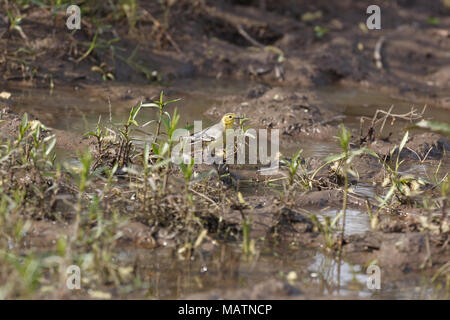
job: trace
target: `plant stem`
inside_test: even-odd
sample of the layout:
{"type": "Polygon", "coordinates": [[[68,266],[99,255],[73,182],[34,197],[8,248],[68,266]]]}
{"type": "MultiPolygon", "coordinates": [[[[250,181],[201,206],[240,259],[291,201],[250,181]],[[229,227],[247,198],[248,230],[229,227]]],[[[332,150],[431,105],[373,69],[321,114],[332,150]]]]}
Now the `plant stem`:
{"type": "Polygon", "coordinates": [[[157,142],[157,140],[160,134],[160,130],[162,118],[163,112],[162,108],[164,107],[160,106],[159,112],[159,116],[157,124],[157,129],[155,139],[155,145],[157,142]]]}
{"type": "Polygon", "coordinates": [[[344,195],[342,211],[343,216],[342,219],[342,230],[340,240],[340,246],[339,251],[341,251],[343,245],[345,229],[346,212],[348,193],[348,175],[347,168],[345,168],[345,176],[344,191],[344,195]]]}

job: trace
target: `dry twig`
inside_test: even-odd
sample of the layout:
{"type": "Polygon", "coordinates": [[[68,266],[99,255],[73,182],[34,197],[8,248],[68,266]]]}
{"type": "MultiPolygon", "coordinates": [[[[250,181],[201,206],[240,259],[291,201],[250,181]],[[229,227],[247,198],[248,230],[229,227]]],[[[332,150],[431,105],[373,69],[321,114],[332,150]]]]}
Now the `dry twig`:
{"type": "Polygon", "coordinates": [[[422,111],[418,112],[416,108],[412,107],[410,111],[406,113],[402,114],[395,114],[391,113],[394,107],[392,104],[388,111],[377,109],[372,119],[365,117],[361,117],[360,128],[360,143],[368,141],[373,141],[375,137],[375,127],[381,123],[381,125],[377,136],[379,137],[381,135],[387,120],[390,116],[391,120],[391,125],[393,125],[396,119],[400,119],[405,120],[412,122],[419,119],[422,119],[428,105],[425,105],[422,111]],[[370,120],[371,124],[368,129],[368,133],[364,138],[362,133],[363,125],[365,120],[370,120]],[[382,118],[378,118],[379,114],[383,114],[382,118]]]}

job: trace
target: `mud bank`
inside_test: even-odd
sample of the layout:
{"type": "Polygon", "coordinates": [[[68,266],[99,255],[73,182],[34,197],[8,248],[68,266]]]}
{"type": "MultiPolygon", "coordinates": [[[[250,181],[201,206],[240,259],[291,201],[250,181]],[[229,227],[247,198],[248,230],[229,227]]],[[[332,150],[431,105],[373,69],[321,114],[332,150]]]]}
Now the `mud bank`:
{"type": "Polygon", "coordinates": [[[32,6],[21,10],[23,16],[22,29],[26,37],[25,41],[18,32],[7,32],[0,42],[3,54],[3,81],[25,80],[43,86],[64,83],[77,86],[81,83],[99,81],[109,73],[118,81],[136,82],[159,81],[196,76],[206,76],[251,79],[275,84],[302,87],[313,87],[340,82],[350,85],[375,88],[397,93],[428,104],[449,108],[449,83],[448,53],[450,46],[448,7],[441,1],[431,4],[427,1],[382,3],[382,30],[367,30],[365,24],[367,6],[374,3],[345,1],[334,3],[311,1],[265,1],[263,8],[255,2],[237,4],[233,1],[176,1],[168,7],[146,2],[139,3],[140,8],[134,30],[127,31],[123,21],[111,21],[111,16],[103,16],[104,21],[112,23],[112,28],[95,27],[87,15],[83,20],[83,29],[71,35],[65,27],[65,16],[61,10],[53,14],[48,10],[32,6]],[[377,68],[374,58],[375,46],[381,42],[382,69],[377,68]],[[83,57],[97,31],[96,45],[87,57],[83,57]],[[159,26],[165,18],[165,30],[159,26]]]}

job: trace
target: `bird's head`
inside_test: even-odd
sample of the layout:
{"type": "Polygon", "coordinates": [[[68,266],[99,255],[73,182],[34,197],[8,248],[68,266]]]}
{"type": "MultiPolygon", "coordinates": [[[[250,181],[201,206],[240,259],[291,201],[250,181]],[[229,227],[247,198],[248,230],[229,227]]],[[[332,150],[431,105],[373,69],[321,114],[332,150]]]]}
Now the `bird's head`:
{"type": "Polygon", "coordinates": [[[242,117],[238,117],[236,114],[232,113],[227,113],[222,117],[221,121],[226,127],[231,126],[234,122],[235,120],[239,119],[243,119],[242,117]]]}

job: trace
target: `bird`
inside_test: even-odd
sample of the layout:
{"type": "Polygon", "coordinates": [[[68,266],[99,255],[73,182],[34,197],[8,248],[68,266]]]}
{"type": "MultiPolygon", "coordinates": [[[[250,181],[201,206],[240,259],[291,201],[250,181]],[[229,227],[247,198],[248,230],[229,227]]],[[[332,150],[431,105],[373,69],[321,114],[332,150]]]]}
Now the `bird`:
{"type": "MultiPolygon", "coordinates": [[[[226,113],[221,119],[218,123],[201,131],[195,133],[189,136],[183,137],[184,141],[189,143],[192,145],[198,143],[202,143],[202,149],[213,153],[217,156],[222,157],[224,156],[224,150],[222,148],[224,144],[223,134],[225,133],[227,129],[232,129],[235,121],[241,119],[245,119],[245,117],[240,117],[233,113],[226,113]],[[206,144],[205,148],[203,148],[203,144],[206,144]],[[220,147],[219,150],[216,150],[217,147],[220,147]]],[[[230,175],[229,169],[227,163],[217,163],[213,162],[212,164],[216,169],[219,176],[226,184],[231,184],[230,175]]]]}
{"type": "Polygon", "coordinates": [[[211,149],[219,145],[223,140],[219,139],[223,137],[223,135],[227,129],[232,129],[235,120],[244,119],[244,117],[240,117],[233,113],[226,113],[221,119],[218,123],[201,131],[195,133],[191,135],[183,138],[193,143],[200,142],[205,142],[208,148],[211,149]]]}

